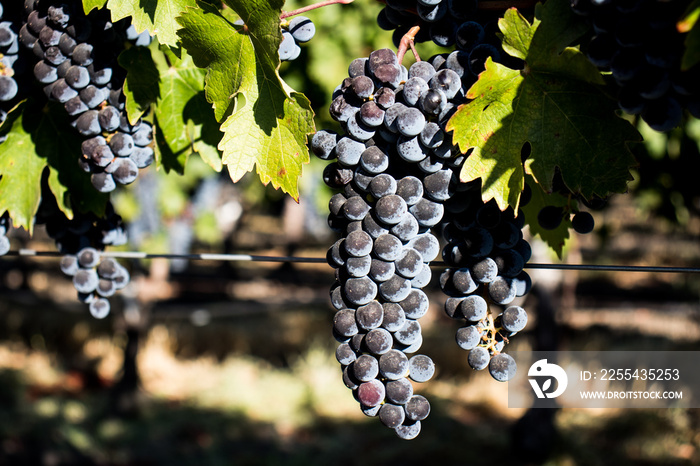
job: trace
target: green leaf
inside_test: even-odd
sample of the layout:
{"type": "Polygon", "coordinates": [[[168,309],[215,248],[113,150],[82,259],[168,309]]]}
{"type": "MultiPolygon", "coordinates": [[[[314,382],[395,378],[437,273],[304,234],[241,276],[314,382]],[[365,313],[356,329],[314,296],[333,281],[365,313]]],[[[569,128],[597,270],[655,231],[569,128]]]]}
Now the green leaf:
{"type": "Polygon", "coordinates": [[[33,219],[41,199],[41,179],[46,168],[49,188],[55,197],[59,208],[68,218],[72,218],[76,209],[82,212],[93,212],[99,215],[103,214],[109,197],[105,194],[98,193],[91,184],[89,175],[78,168],[78,159],[81,155],[81,140],[65,118],[65,111],[61,105],[53,104],[41,109],[36,108],[32,102],[24,102],[12,111],[3,125],[3,132],[7,131],[7,140],[0,145],[0,211],[8,210],[16,225],[26,228],[31,234],[33,227],[33,219]]]}
{"type": "Polygon", "coordinates": [[[49,175],[48,180],[50,189],[56,199],[58,207],[69,219],[73,218],[74,210],[81,212],[92,212],[99,216],[104,214],[109,195],[97,192],[90,180],[90,175],[81,170],[78,165],[78,160],[82,153],[81,146],[82,140],[68,123],[65,116],[65,111],[62,105],[52,103],[42,113],[36,129],[32,134],[36,153],[45,159],[49,167],[49,175]]]}
{"type": "Polygon", "coordinates": [[[130,123],[135,124],[138,120],[159,97],[159,86],[160,74],[154,63],[150,49],[146,47],[130,47],[122,52],[119,56],[118,62],[127,72],[123,90],[126,99],[125,106],[130,123]]]}
{"type": "Polygon", "coordinates": [[[204,70],[196,66],[190,56],[183,52],[180,58],[168,49],[154,51],[153,58],[161,79],[157,84],[158,98],[153,108],[155,120],[157,125],[158,161],[167,171],[174,170],[180,174],[184,173],[185,166],[189,155],[194,152],[199,153],[203,160],[218,172],[222,169],[221,157],[216,147],[222,136],[220,132],[211,107],[204,98],[204,70]]]}
{"type": "Polygon", "coordinates": [[[521,71],[510,69],[489,59],[477,82],[468,91],[467,97],[473,100],[460,108],[448,123],[447,129],[454,132],[453,138],[463,153],[473,150],[466,159],[461,174],[461,180],[465,182],[481,179],[483,201],[494,199],[503,211],[509,206],[517,209],[526,173],[531,174],[544,191],[551,192],[554,174],[559,169],[566,186],[574,193],[579,193],[588,198],[597,195],[603,198],[612,192],[624,192],[631,177],[629,169],[635,162],[626,142],[640,140],[640,136],[631,124],[617,116],[615,102],[606,95],[599,85],[603,83],[600,73],[578,50],[567,46],[586,30],[572,12],[566,0],[550,0],[536,11],[541,21],[530,24],[514,9],[508,10],[499,25],[510,51],[525,58],[525,68],[521,71]],[[532,152],[523,165],[521,153],[527,142],[532,152]]]}
{"type": "Polygon", "coordinates": [[[231,0],[227,2],[246,23],[245,28],[235,26],[214,8],[201,4],[200,10],[188,10],[178,20],[183,27],[179,32],[183,45],[192,56],[197,67],[208,67],[205,87],[207,99],[213,105],[217,119],[226,118],[220,129],[225,133],[218,147],[223,153],[222,162],[226,165],[234,182],[255,168],[262,182],[269,183],[298,199],[298,181],[303,165],[310,161],[305,136],[314,131],[313,114],[308,98],[290,88],[283,82],[278,73],[279,63],[278,48],[281,38],[279,24],[282,1],[243,0],[231,0]]]}
{"type": "Polygon", "coordinates": [[[528,21],[513,8],[510,8],[504,15],[504,19],[499,22],[499,27],[503,35],[502,46],[505,52],[512,56],[525,60],[535,31],[539,25],[540,22],[536,17],[531,28],[528,21]]]}
{"type": "Polygon", "coordinates": [[[685,71],[700,63],[700,20],[700,0],[694,0],[687,9],[681,21],[678,22],[677,29],[682,33],[688,33],[685,42],[685,50],[682,58],[681,67],[685,71]]]}
{"type": "Polygon", "coordinates": [[[160,44],[168,45],[173,47],[177,46],[177,35],[178,25],[175,18],[189,7],[195,7],[195,0],[108,0],[108,6],[113,21],[129,17],[136,29],[140,33],[146,30],[157,39],[160,44]]]}
{"type": "Polygon", "coordinates": [[[107,0],[83,0],[82,3],[83,3],[83,7],[85,14],[87,14],[94,9],[99,9],[103,7],[107,2],[107,0]]]}
{"type": "Polygon", "coordinates": [[[557,193],[547,194],[535,182],[531,177],[527,176],[526,181],[532,191],[532,196],[528,204],[522,207],[522,211],[525,216],[526,223],[529,225],[529,230],[532,235],[539,236],[550,248],[556,252],[557,256],[561,259],[563,250],[570,237],[571,222],[569,218],[565,218],[556,229],[550,230],[543,229],[539,224],[537,220],[537,216],[540,210],[546,206],[558,206],[567,208],[569,201],[568,197],[563,196],[557,193]]]}
{"type": "Polygon", "coordinates": [[[205,91],[207,99],[213,106],[217,120],[222,120],[231,106],[233,96],[242,88],[254,87],[256,81],[255,70],[255,53],[247,36],[243,34],[215,8],[205,4],[200,4],[200,9],[186,11],[177,21],[183,26],[179,33],[183,46],[191,55],[196,66],[207,70],[205,91]]]}
{"type": "Polygon", "coordinates": [[[15,226],[23,227],[32,234],[33,229],[33,219],[41,199],[41,181],[43,172],[46,166],[46,159],[37,155],[30,130],[25,128],[23,110],[26,105],[22,105],[8,115],[8,118],[3,125],[3,130],[9,128],[5,141],[0,144],[0,213],[7,211],[12,219],[15,226]]]}

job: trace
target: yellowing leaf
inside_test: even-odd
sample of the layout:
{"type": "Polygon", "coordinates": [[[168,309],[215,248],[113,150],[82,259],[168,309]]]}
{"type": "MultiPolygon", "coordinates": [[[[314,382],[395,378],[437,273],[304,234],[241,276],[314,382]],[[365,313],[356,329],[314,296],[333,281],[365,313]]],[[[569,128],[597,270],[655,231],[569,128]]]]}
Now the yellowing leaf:
{"type": "Polygon", "coordinates": [[[314,131],[313,112],[305,96],[290,89],[278,75],[279,62],[278,49],[280,39],[279,18],[283,1],[242,0],[227,2],[243,20],[247,27],[236,26],[214,8],[201,3],[199,10],[189,10],[177,19],[182,26],[179,35],[185,48],[192,56],[196,65],[208,69],[205,88],[207,99],[213,105],[217,119],[224,119],[220,129],[225,133],[218,147],[223,152],[222,161],[227,167],[233,182],[237,181],[246,173],[255,169],[263,183],[269,183],[298,199],[298,181],[303,165],[309,161],[306,136],[314,131]]]}
{"type": "Polygon", "coordinates": [[[463,167],[461,178],[464,182],[481,179],[484,202],[494,198],[502,210],[509,206],[517,208],[526,172],[532,175],[545,191],[551,191],[555,171],[560,170],[565,183],[571,191],[589,197],[596,195],[603,197],[612,192],[623,192],[630,177],[629,169],[635,162],[626,144],[641,138],[630,124],[617,116],[615,103],[596,86],[603,81],[599,73],[579,51],[565,46],[577,35],[577,27],[566,18],[571,14],[565,1],[550,0],[539,11],[542,20],[531,25],[514,9],[509,10],[499,24],[514,54],[525,57],[525,69],[521,71],[488,61],[484,72],[468,92],[468,96],[472,101],[462,106],[448,123],[448,130],[454,131],[454,139],[463,153],[472,150],[463,167]],[[520,153],[527,142],[531,147],[531,154],[523,165],[520,153]]]}

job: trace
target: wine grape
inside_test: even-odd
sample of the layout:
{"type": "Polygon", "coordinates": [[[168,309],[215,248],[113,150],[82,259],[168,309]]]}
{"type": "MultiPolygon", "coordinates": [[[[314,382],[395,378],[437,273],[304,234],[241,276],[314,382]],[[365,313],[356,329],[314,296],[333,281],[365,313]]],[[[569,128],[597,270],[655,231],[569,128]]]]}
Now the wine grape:
{"type": "MultiPolygon", "coordinates": [[[[119,184],[132,183],[140,170],[153,163],[151,124],[139,121],[131,126],[126,118],[122,89],[125,73],[117,64],[117,57],[129,40],[137,46],[149,45],[151,37],[146,33],[138,35],[127,21],[112,23],[106,9],[95,10],[86,16],[81,5],[50,0],[39,2],[27,2],[25,22],[20,30],[19,42],[39,60],[33,66],[33,75],[42,86],[47,97],[62,104],[70,118],[70,123],[86,141],[97,140],[101,144],[89,144],[87,151],[85,144],[79,162],[82,168],[90,173],[93,185],[100,192],[111,192],[119,184]],[[106,144],[112,150],[111,154],[103,149],[106,144]],[[125,161],[119,157],[131,157],[125,161]]],[[[0,99],[4,88],[0,78],[0,99]]]]}
{"type": "Polygon", "coordinates": [[[696,75],[700,69],[699,64],[687,70],[681,67],[682,54],[675,51],[682,49],[684,37],[676,28],[676,23],[681,17],[685,6],[683,2],[643,1],[635,2],[616,0],[601,2],[594,0],[578,0],[572,3],[572,10],[590,23],[596,34],[582,46],[591,62],[602,71],[610,71],[617,88],[619,108],[628,113],[637,114],[653,129],[660,132],[667,132],[680,124],[684,108],[692,104],[691,95],[695,95],[700,89],[696,75]],[[692,83],[688,86],[673,86],[674,81],[692,83]]]}

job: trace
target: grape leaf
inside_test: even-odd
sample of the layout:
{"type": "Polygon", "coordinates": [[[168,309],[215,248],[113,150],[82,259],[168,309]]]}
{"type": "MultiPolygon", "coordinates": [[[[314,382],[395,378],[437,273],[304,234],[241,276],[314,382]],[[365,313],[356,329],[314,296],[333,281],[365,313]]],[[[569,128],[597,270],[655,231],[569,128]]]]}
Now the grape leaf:
{"type": "Polygon", "coordinates": [[[314,131],[313,114],[309,101],[304,95],[289,88],[278,75],[279,61],[278,48],[281,38],[279,19],[283,2],[279,0],[268,1],[256,0],[230,0],[226,3],[244,20],[246,27],[235,26],[214,8],[200,3],[200,10],[188,9],[178,19],[183,28],[178,32],[183,45],[192,56],[196,65],[208,69],[205,88],[207,100],[212,103],[217,120],[225,119],[221,126],[224,135],[218,147],[223,153],[222,160],[234,182],[256,167],[261,181],[298,198],[298,178],[301,173],[302,165],[310,161],[305,136],[314,131]]]}
{"type": "Polygon", "coordinates": [[[531,24],[514,9],[509,9],[499,23],[507,50],[512,55],[525,58],[525,69],[512,70],[489,59],[477,82],[469,89],[467,97],[474,100],[461,106],[448,123],[447,129],[454,132],[453,138],[463,153],[473,149],[465,161],[460,177],[463,182],[482,179],[482,196],[485,202],[494,198],[502,210],[510,206],[517,209],[526,173],[530,174],[544,190],[550,192],[555,171],[559,169],[565,184],[573,192],[589,198],[595,195],[604,197],[611,192],[624,192],[631,175],[628,169],[636,163],[626,142],[640,140],[640,136],[630,124],[616,115],[616,105],[599,87],[603,82],[600,73],[577,49],[567,46],[588,29],[571,11],[567,1],[550,0],[543,6],[537,6],[536,17],[540,19],[531,24]],[[531,145],[531,153],[523,164],[520,151],[527,142],[531,145]]]}
{"type": "Polygon", "coordinates": [[[131,47],[126,49],[119,55],[118,62],[127,72],[123,90],[125,97],[125,106],[129,122],[134,125],[145,112],[159,97],[159,86],[160,74],[153,61],[150,49],[146,47],[131,47]]]}
{"type": "Polygon", "coordinates": [[[555,192],[550,194],[544,192],[541,188],[530,176],[526,176],[526,182],[531,188],[532,196],[529,202],[525,205],[521,207],[523,213],[531,234],[539,236],[557,255],[561,260],[564,247],[570,237],[571,222],[569,218],[565,218],[558,227],[552,230],[547,230],[541,227],[537,221],[537,217],[541,209],[546,206],[552,206],[567,207],[569,203],[568,197],[563,196],[555,192]]]}
{"type": "Polygon", "coordinates": [[[46,166],[46,160],[37,155],[32,137],[31,130],[26,128],[22,112],[24,105],[22,105],[9,114],[2,127],[4,133],[9,129],[5,141],[0,144],[0,213],[7,211],[12,219],[15,226],[22,227],[32,234],[33,228],[33,219],[41,199],[41,181],[43,172],[46,166]]]}
{"type": "Polygon", "coordinates": [[[685,50],[682,58],[681,67],[683,70],[687,70],[700,63],[700,20],[700,0],[694,0],[688,7],[681,20],[677,25],[677,29],[682,33],[688,33],[685,42],[685,50]]]}
{"type": "Polygon", "coordinates": [[[80,212],[94,212],[98,217],[104,214],[109,195],[97,192],[90,180],[90,175],[79,168],[78,160],[81,155],[81,139],[65,118],[65,110],[61,104],[52,103],[41,112],[41,117],[38,121],[38,127],[33,131],[32,136],[35,146],[36,153],[45,158],[49,169],[48,183],[51,191],[56,199],[58,207],[69,219],[73,218],[74,209],[80,212]]]}
{"type": "Polygon", "coordinates": [[[94,9],[99,9],[103,7],[107,2],[107,0],[83,0],[83,7],[85,14],[87,14],[94,9]]]}
{"type": "Polygon", "coordinates": [[[183,52],[179,58],[169,49],[154,52],[153,58],[161,79],[156,84],[158,92],[158,98],[154,107],[154,117],[157,125],[158,161],[168,172],[171,168],[182,175],[190,153],[197,152],[207,164],[217,171],[222,169],[221,157],[216,147],[221,137],[212,109],[204,97],[204,70],[196,66],[190,56],[183,52]]]}
{"type": "Polygon", "coordinates": [[[116,21],[130,16],[132,23],[139,33],[146,30],[162,44],[175,47],[178,39],[176,32],[178,28],[175,18],[188,7],[195,7],[195,0],[108,0],[108,8],[111,13],[112,20],[116,21]]]}
{"type": "Polygon", "coordinates": [[[42,177],[48,166],[48,185],[55,197],[59,208],[69,218],[73,218],[74,209],[84,212],[91,211],[99,215],[103,214],[109,195],[98,193],[91,184],[89,175],[78,168],[78,159],[81,153],[80,140],[65,119],[65,110],[58,104],[52,104],[43,109],[38,109],[31,103],[24,102],[8,114],[8,118],[2,126],[3,133],[7,131],[7,140],[0,145],[0,212],[7,210],[17,226],[22,226],[31,233],[33,229],[33,218],[37,211],[41,197],[42,177]]]}

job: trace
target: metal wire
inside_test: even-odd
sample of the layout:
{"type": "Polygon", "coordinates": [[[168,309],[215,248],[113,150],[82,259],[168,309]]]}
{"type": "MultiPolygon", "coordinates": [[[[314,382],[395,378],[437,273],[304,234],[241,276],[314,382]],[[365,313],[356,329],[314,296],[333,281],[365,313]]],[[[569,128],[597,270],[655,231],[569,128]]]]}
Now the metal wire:
{"type": "MultiPolygon", "coordinates": [[[[149,259],[162,258],[170,260],[176,259],[193,260],[225,261],[236,262],[244,261],[251,262],[275,262],[304,263],[326,263],[327,259],[323,257],[275,256],[239,254],[164,254],[128,251],[111,251],[100,253],[104,257],[109,257],[119,259],[149,259]]],[[[608,265],[582,264],[563,264],[527,263],[524,268],[531,269],[576,270],[589,271],[632,272],[675,273],[700,273],[700,268],[688,267],[642,266],[608,265]]],[[[6,256],[39,257],[61,257],[66,254],[55,251],[38,251],[30,249],[19,249],[21,250],[7,252],[6,256]]],[[[447,266],[447,264],[441,261],[430,262],[430,266],[447,266]]]]}

